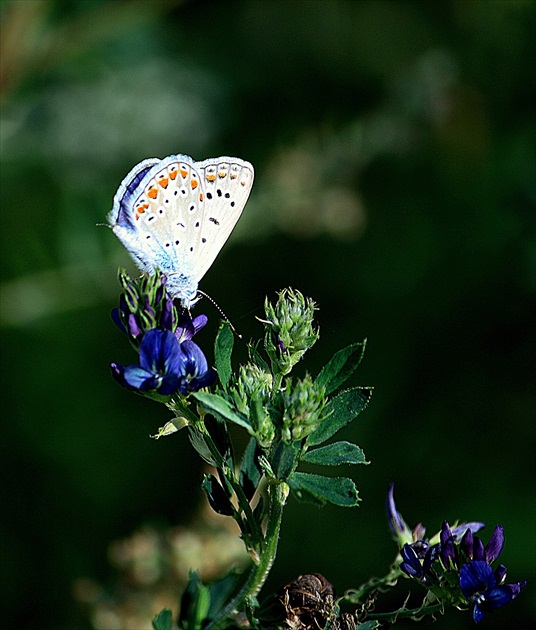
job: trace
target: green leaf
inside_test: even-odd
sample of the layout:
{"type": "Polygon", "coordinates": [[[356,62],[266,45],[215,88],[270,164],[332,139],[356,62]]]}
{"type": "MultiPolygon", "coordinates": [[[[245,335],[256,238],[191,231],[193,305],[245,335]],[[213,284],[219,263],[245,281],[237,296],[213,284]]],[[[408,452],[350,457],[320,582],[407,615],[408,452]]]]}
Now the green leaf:
{"type": "Polygon", "coordinates": [[[223,609],[246,579],[248,574],[239,573],[233,568],[227,575],[211,583],[209,587],[210,593],[210,606],[207,617],[209,619],[213,619],[223,609]]]}
{"type": "Polygon", "coordinates": [[[366,344],[366,338],[363,342],[355,343],[337,352],[324,367],[316,379],[316,384],[325,387],[325,393],[328,395],[340,387],[351,375],[359,365],[364,355],[366,344]]]}
{"type": "Polygon", "coordinates": [[[229,322],[223,321],[220,327],[215,342],[215,365],[222,387],[226,390],[232,375],[231,357],[234,344],[234,336],[230,326],[229,322]]]}
{"type": "Polygon", "coordinates": [[[192,426],[188,426],[188,432],[190,441],[192,445],[205,462],[214,467],[219,467],[223,464],[223,460],[220,458],[217,459],[211,451],[207,443],[205,435],[198,429],[192,426]]]}
{"type": "Polygon", "coordinates": [[[164,609],[156,615],[152,621],[152,625],[154,630],[172,630],[172,611],[168,609],[164,609]]]}
{"type": "Polygon", "coordinates": [[[344,441],[340,441],[305,453],[301,460],[311,463],[322,465],[360,464],[368,464],[361,448],[354,444],[344,441]]]}
{"type": "Polygon", "coordinates": [[[294,472],[288,477],[287,482],[296,495],[298,499],[314,503],[318,505],[324,505],[328,503],[344,507],[350,507],[357,506],[359,500],[357,490],[353,481],[348,478],[331,478],[313,474],[306,473],[294,472]]]}
{"type": "Polygon", "coordinates": [[[331,400],[327,405],[324,412],[325,418],[315,430],[306,438],[306,446],[313,446],[321,444],[331,437],[339,430],[347,424],[355,419],[367,405],[372,395],[372,388],[368,387],[357,387],[342,392],[331,400]]]}
{"type": "Polygon", "coordinates": [[[204,419],[205,427],[208,433],[222,458],[230,468],[234,468],[233,450],[228,430],[228,426],[226,422],[209,414],[207,414],[204,419]]]}
{"type": "Polygon", "coordinates": [[[271,464],[277,479],[286,480],[287,478],[296,467],[298,460],[299,451],[296,445],[291,443],[280,442],[276,447],[273,455],[271,459],[271,464]]]}
{"type": "Polygon", "coordinates": [[[213,475],[205,475],[202,483],[202,487],[206,494],[210,505],[214,511],[220,514],[228,516],[233,516],[235,512],[234,506],[232,504],[223,487],[213,475]]]}
{"type": "Polygon", "coordinates": [[[374,630],[378,628],[380,628],[380,622],[375,620],[371,620],[371,621],[362,622],[357,625],[356,630],[374,630]]]}
{"type": "Polygon", "coordinates": [[[262,471],[258,462],[258,457],[259,453],[257,447],[257,442],[255,438],[251,438],[242,457],[239,480],[241,485],[248,500],[252,499],[259,484],[262,477],[262,471]]]}
{"type": "Polygon", "coordinates": [[[205,392],[198,392],[191,395],[199,402],[199,404],[204,410],[211,413],[219,419],[225,421],[230,421],[248,430],[251,435],[253,430],[247,418],[243,415],[234,410],[230,403],[220,396],[219,395],[205,392]]]}
{"type": "Polygon", "coordinates": [[[191,571],[189,576],[189,580],[181,599],[179,619],[179,627],[183,630],[201,630],[204,620],[206,619],[210,604],[210,592],[208,587],[203,585],[197,572],[191,571]]]}

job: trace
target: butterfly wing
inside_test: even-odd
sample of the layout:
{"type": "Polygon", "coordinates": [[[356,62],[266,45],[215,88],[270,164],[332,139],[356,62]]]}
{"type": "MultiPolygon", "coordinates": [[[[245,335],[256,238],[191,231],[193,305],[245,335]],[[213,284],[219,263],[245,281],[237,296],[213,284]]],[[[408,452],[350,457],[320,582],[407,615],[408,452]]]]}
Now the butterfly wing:
{"type": "Polygon", "coordinates": [[[252,187],[254,176],[253,166],[248,162],[240,159],[227,156],[194,163],[201,179],[204,196],[204,207],[201,215],[200,230],[197,234],[197,242],[194,247],[195,256],[192,260],[194,276],[198,282],[210,267],[227,240],[241,215],[249,196],[252,187]]]}
{"type": "Polygon", "coordinates": [[[241,159],[224,157],[195,162],[187,155],[173,155],[162,160],[148,159],[138,164],[123,181],[114,198],[114,207],[108,218],[113,230],[143,271],[151,273],[158,267],[168,278],[168,289],[188,307],[194,301],[198,283],[214,260],[233,229],[246,203],[253,181],[253,166],[241,159]]]}

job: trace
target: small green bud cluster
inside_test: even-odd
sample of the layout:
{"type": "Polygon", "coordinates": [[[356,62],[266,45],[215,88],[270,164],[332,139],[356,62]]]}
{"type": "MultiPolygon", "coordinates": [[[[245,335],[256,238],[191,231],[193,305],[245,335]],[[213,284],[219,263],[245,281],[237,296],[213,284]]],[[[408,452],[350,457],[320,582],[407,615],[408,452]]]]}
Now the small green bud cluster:
{"type": "Polygon", "coordinates": [[[256,400],[267,401],[270,397],[272,389],[273,381],[272,375],[253,363],[248,363],[239,367],[239,375],[236,386],[231,389],[237,409],[243,413],[247,414],[249,410],[248,405],[248,400],[256,400]]]}
{"type": "Polygon", "coordinates": [[[289,288],[281,291],[274,307],[266,298],[265,305],[266,319],[262,322],[266,324],[264,343],[265,349],[270,359],[274,373],[285,375],[289,373],[293,367],[302,357],[306,351],[312,347],[319,337],[319,331],[313,327],[314,312],[317,308],[315,303],[312,299],[304,297],[300,292],[289,288]]]}
{"type": "Polygon", "coordinates": [[[289,378],[282,393],[284,411],[282,421],[282,441],[287,442],[303,440],[319,426],[323,419],[322,413],[326,404],[325,388],[316,384],[310,375],[306,374],[304,378],[294,381],[289,378]]]}
{"type": "Polygon", "coordinates": [[[271,396],[273,385],[273,379],[271,374],[255,364],[250,362],[240,367],[236,386],[229,389],[237,410],[250,417],[256,437],[262,447],[268,447],[273,441],[275,437],[275,429],[267,408],[271,396]]]}

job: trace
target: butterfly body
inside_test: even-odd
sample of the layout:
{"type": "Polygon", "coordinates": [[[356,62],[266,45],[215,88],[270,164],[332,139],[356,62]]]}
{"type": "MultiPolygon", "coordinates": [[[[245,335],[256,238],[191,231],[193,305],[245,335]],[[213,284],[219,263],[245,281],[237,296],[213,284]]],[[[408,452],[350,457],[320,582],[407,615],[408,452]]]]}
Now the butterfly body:
{"type": "Polygon", "coordinates": [[[162,159],[152,158],[143,161],[133,168],[121,184],[114,198],[114,207],[107,217],[112,229],[142,270],[150,275],[158,268],[167,276],[167,287],[173,297],[179,298],[186,309],[197,301],[198,283],[211,265],[228,238],[240,216],[249,196],[253,182],[254,170],[250,162],[225,156],[197,162],[187,155],[173,155],[162,159]]]}

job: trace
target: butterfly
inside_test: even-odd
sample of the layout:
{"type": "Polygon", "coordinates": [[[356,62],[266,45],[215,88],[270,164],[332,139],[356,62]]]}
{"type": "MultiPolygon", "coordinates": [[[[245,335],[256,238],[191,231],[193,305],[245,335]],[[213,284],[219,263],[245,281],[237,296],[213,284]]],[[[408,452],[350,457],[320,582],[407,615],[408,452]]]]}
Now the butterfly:
{"type": "Polygon", "coordinates": [[[241,215],[250,193],[254,177],[254,167],[245,160],[225,156],[197,162],[187,155],[178,154],[161,159],[151,158],[140,162],[125,177],[115,195],[113,208],[107,219],[114,233],[124,245],[142,271],[152,275],[158,268],[167,278],[167,288],[173,298],[179,298],[183,307],[188,309],[199,300],[198,285],[224,245],[241,215]]]}

